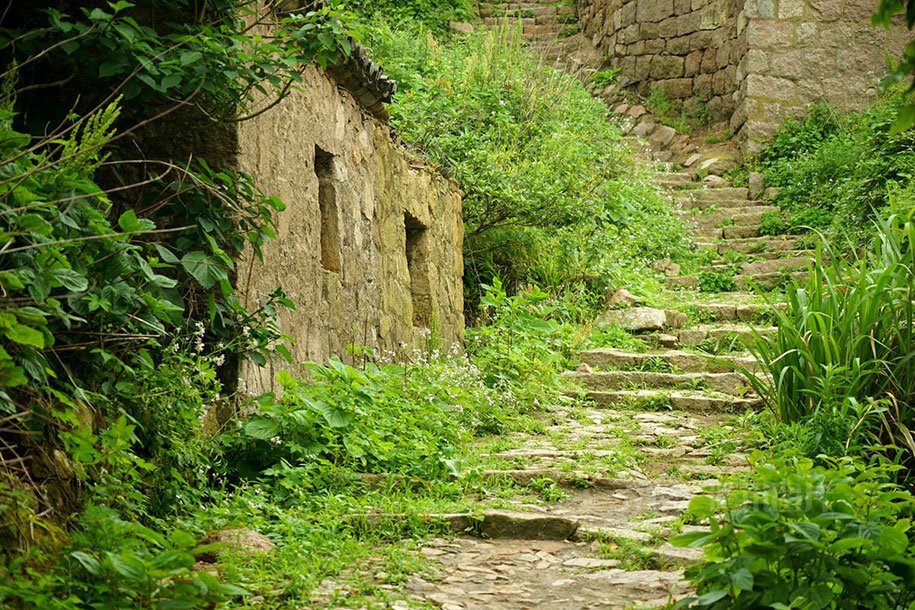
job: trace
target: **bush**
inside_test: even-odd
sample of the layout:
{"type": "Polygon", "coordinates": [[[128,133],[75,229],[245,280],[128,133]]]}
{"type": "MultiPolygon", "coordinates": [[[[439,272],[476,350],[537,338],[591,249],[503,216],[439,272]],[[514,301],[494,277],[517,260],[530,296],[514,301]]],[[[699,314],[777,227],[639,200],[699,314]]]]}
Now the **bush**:
{"type": "Polygon", "coordinates": [[[687,598],[676,606],[720,610],[775,608],[893,609],[908,608],[915,599],[915,551],[910,540],[911,517],[915,514],[915,497],[890,482],[895,469],[863,464],[846,459],[819,466],[807,459],[763,462],[758,459],[750,485],[730,493],[723,502],[709,496],[697,496],[690,501],[689,513],[694,519],[707,520],[711,531],[695,531],[671,539],[674,545],[704,549],[705,563],[688,569],[686,575],[696,586],[698,597],[687,598]]]}
{"type": "Polygon", "coordinates": [[[767,376],[749,376],[750,382],[782,422],[791,423],[811,420],[841,422],[842,443],[847,451],[872,442],[898,443],[915,454],[915,445],[907,432],[915,422],[911,407],[915,402],[915,344],[913,340],[915,285],[915,230],[910,209],[878,221],[870,250],[848,268],[827,246],[818,248],[815,262],[805,282],[787,291],[788,310],[776,312],[778,330],[772,337],[761,337],[750,347],[767,376]]]}
{"type": "Polygon", "coordinates": [[[768,185],[780,188],[776,201],[788,214],[788,225],[826,230],[830,239],[850,239],[853,244],[867,242],[869,222],[887,206],[886,183],[896,181],[905,184],[910,181],[915,169],[915,135],[908,133],[890,135],[890,128],[904,102],[901,95],[892,95],[866,111],[842,116],[831,106],[824,104],[813,106],[804,118],[786,122],[771,145],[761,154],[760,163],[768,185]]]}
{"type": "Polygon", "coordinates": [[[592,98],[576,79],[545,66],[524,50],[518,28],[506,26],[496,31],[484,31],[444,45],[426,33],[404,27],[394,31],[378,25],[371,40],[375,55],[401,86],[391,110],[393,124],[407,142],[455,177],[465,192],[464,204],[467,304],[473,308],[479,301],[478,285],[491,284],[498,275],[510,290],[533,282],[550,289],[579,284],[598,294],[609,284],[613,269],[647,267],[649,261],[685,252],[685,232],[642,171],[634,166],[605,105],[592,98]]]}

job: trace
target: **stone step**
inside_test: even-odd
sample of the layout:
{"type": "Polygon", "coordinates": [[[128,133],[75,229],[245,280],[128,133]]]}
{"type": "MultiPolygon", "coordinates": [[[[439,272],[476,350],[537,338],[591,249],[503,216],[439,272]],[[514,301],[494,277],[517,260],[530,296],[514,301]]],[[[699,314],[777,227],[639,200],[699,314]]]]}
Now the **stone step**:
{"type": "Polygon", "coordinates": [[[675,184],[679,185],[692,184],[692,175],[688,173],[678,172],[665,172],[658,174],[657,181],[669,184],[675,184]]]}
{"type": "Polygon", "coordinates": [[[696,246],[714,248],[721,254],[732,252],[751,254],[758,252],[781,252],[798,249],[800,243],[800,236],[794,235],[786,235],[784,236],[773,236],[755,237],[717,242],[716,240],[696,241],[696,246]]]}
{"type": "MultiPolygon", "coordinates": [[[[486,510],[481,513],[448,513],[420,515],[419,518],[429,523],[438,523],[456,533],[472,534],[491,539],[542,540],[568,540],[574,537],[580,524],[579,520],[559,516],[504,510],[486,510]]],[[[388,523],[404,523],[418,516],[399,513],[348,514],[345,519],[359,529],[374,529],[388,523]]]]}
{"type": "MultiPolygon", "coordinates": [[[[729,290],[723,290],[719,292],[749,291],[754,289],[771,290],[784,286],[792,280],[801,282],[807,277],[807,271],[776,271],[778,272],[743,274],[735,275],[733,288],[729,290]]],[[[665,287],[673,289],[679,288],[696,289],[700,284],[698,276],[678,276],[665,278],[665,287]]]]}
{"type": "Polygon", "coordinates": [[[738,275],[735,279],[735,283],[737,290],[742,291],[758,289],[767,290],[772,290],[783,287],[793,282],[803,283],[807,279],[808,271],[796,271],[794,272],[779,272],[738,275]]]}
{"type": "Polygon", "coordinates": [[[733,371],[732,366],[740,366],[755,370],[757,361],[751,357],[712,357],[680,350],[671,350],[644,353],[621,350],[613,348],[598,348],[580,352],[579,357],[580,361],[594,369],[602,370],[611,369],[643,369],[649,366],[656,366],[660,363],[682,372],[724,373],[733,371]]]}
{"type": "MultiPolygon", "coordinates": [[[[751,263],[790,258],[804,258],[809,261],[814,259],[815,251],[811,250],[787,250],[785,251],[773,251],[757,252],[750,255],[751,260],[746,263],[751,263]]],[[[710,267],[728,267],[735,264],[727,261],[724,257],[719,257],[720,263],[715,263],[710,267]]],[[[716,248],[713,243],[709,248],[716,248]]]]}
{"type": "Polygon", "coordinates": [[[715,373],[702,372],[680,373],[669,373],[638,371],[599,371],[590,373],[572,372],[564,373],[564,377],[580,384],[587,389],[593,391],[601,391],[635,389],[656,389],[709,390],[735,396],[744,396],[748,390],[747,380],[741,374],[733,372],[715,373]]]}
{"type": "Polygon", "coordinates": [[[681,220],[694,223],[698,226],[706,226],[717,227],[731,219],[737,226],[760,222],[766,213],[777,210],[775,206],[752,206],[739,207],[716,210],[710,213],[695,214],[685,210],[678,210],[676,213],[681,220]]]}
{"type": "MultiPolygon", "coordinates": [[[[745,275],[760,274],[787,271],[805,270],[811,262],[811,256],[805,255],[804,256],[776,257],[770,259],[743,263],[739,267],[740,274],[745,275]]],[[[732,265],[726,264],[714,264],[705,269],[717,272],[726,271],[732,268],[732,265]]]]}
{"type": "Polygon", "coordinates": [[[648,410],[662,410],[667,409],[702,413],[719,412],[742,412],[761,408],[763,404],[761,399],[721,395],[692,391],[665,391],[644,389],[638,390],[594,391],[587,393],[587,397],[600,406],[609,407],[627,407],[648,410]]]}
{"type": "Polygon", "coordinates": [[[784,303],[777,303],[772,306],[767,305],[702,303],[691,306],[697,317],[706,322],[725,322],[742,321],[747,322],[764,319],[773,308],[784,310],[788,305],[784,303]]]}
{"type": "Polygon", "coordinates": [[[676,331],[675,336],[679,345],[690,346],[698,345],[706,340],[721,341],[728,341],[735,340],[743,342],[756,340],[757,333],[764,336],[768,336],[773,334],[778,330],[774,327],[751,327],[747,325],[733,324],[701,324],[693,327],[676,331]]]}
{"type": "Polygon", "coordinates": [[[745,225],[736,224],[731,226],[721,227],[697,227],[692,230],[691,234],[695,241],[704,242],[710,241],[742,239],[760,237],[759,222],[753,224],[745,225]]]}
{"type": "Polygon", "coordinates": [[[745,200],[749,200],[749,190],[744,187],[710,187],[706,188],[699,188],[688,190],[684,190],[677,193],[679,197],[687,198],[698,201],[722,201],[738,199],[745,200]]]}
{"type": "Polygon", "coordinates": [[[745,208],[755,206],[763,205],[763,202],[740,198],[711,200],[699,199],[695,199],[681,195],[680,193],[689,191],[675,191],[672,195],[674,203],[685,209],[703,209],[714,208],[718,209],[733,208],[745,208]]]}

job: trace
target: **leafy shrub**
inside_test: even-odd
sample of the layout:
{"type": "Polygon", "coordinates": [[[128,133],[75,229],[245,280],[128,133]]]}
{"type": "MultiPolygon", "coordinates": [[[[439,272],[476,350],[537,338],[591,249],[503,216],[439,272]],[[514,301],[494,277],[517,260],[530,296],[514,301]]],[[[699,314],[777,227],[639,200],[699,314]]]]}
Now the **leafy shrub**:
{"type": "Polygon", "coordinates": [[[381,64],[402,86],[391,108],[393,124],[407,142],[457,178],[464,192],[466,303],[472,308],[479,303],[478,285],[491,284],[497,276],[511,289],[534,282],[549,289],[581,284],[596,294],[606,289],[610,274],[622,267],[647,267],[649,261],[685,252],[685,232],[642,171],[634,166],[604,105],[590,96],[578,80],[543,65],[525,50],[518,28],[506,26],[496,31],[484,31],[447,45],[406,26],[393,31],[380,25],[373,30],[372,47],[381,64]]]}
{"type": "Polygon", "coordinates": [[[884,209],[888,203],[886,184],[893,181],[908,183],[915,169],[915,136],[910,133],[891,135],[890,128],[903,102],[902,95],[892,95],[866,111],[842,116],[831,106],[824,104],[813,105],[805,118],[786,122],[771,145],[763,152],[760,162],[768,184],[781,189],[776,202],[788,212],[788,225],[826,230],[832,239],[850,239],[856,243],[867,242],[869,221],[884,209]]]}
{"type": "Polygon", "coordinates": [[[764,462],[759,457],[749,486],[731,492],[723,502],[709,496],[696,496],[690,503],[689,513],[696,519],[707,520],[711,530],[682,534],[671,540],[675,545],[704,548],[706,562],[687,570],[687,577],[696,585],[698,596],[679,602],[678,607],[710,608],[719,610],[769,608],[861,608],[874,609],[907,608],[915,599],[915,551],[910,540],[911,519],[915,510],[915,497],[891,483],[893,468],[869,466],[847,459],[817,467],[807,459],[764,462]]]}
{"type": "Polygon", "coordinates": [[[698,287],[701,292],[727,292],[736,290],[735,272],[733,270],[726,272],[700,271],[698,275],[698,287]]]}
{"type": "Polygon", "coordinates": [[[484,286],[486,292],[481,301],[482,308],[481,325],[468,329],[467,335],[468,353],[481,370],[488,385],[510,393],[523,408],[531,409],[560,399],[562,386],[558,375],[566,369],[572,355],[572,337],[574,331],[566,304],[532,286],[514,296],[508,296],[497,277],[491,286],[484,286]]]}
{"type": "Polygon", "coordinates": [[[771,236],[785,234],[787,227],[780,213],[773,211],[769,211],[764,214],[760,222],[759,231],[760,235],[771,236]]]}
{"type": "Polygon", "coordinates": [[[382,18],[398,22],[411,22],[419,23],[428,28],[439,33],[445,31],[451,21],[462,21],[471,20],[476,14],[475,6],[472,0],[349,0],[344,4],[348,8],[353,9],[364,16],[375,18],[382,18]]]}
{"type": "Polygon", "coordinates": [[[756,390],[783,422],[823,421],[842,422],[845,448],[875,441],[901,444],[915,452],[908,431],[914,420],[910,407],[915,399],[915,364],[912,332],[915,313],[915,249],[911,248],[915,233],[910,209],[904,216],[893,214],[878,221],[871,249],[849,268],[826,247],[818,248],[815,263],[805,282],[787,291],[788,310],[776,312],[778,330],[772,337],[761,337],[751,347],[767,377],[748,377],[756,390]]]}
{"type": "Polygon", "coordinates": [[[302,486],[307,488],[323,476],[322,470],[337,469],[373,473],[396,473],[432,479],[458,473],[460,462],[459,449],[471,434],[497,431],[506,415],[502,404],[484,385],[479,373],[469,363],[455,359],[439,360],[419,357],[417,362],[403,365],[367,363],[361,370],[332,358],[327,365],[310,364],[311,380],[307,384],[282,373],[278,376],[285,392],[278,400],[269,395],[260,397],[257,411],[246,423],[226,435],[226,458],[234,471],[245,478],[262,474],[288,476],[284,464],[298,469],[302,486]]]}

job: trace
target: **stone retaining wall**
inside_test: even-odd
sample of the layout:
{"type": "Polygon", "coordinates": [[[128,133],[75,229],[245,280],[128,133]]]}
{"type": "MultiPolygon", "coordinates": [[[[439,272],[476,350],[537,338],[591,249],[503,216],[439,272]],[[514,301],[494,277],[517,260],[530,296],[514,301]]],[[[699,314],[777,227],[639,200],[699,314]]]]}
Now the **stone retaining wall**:
{"type": "Polygon", "coordinates": [[[683,100],[698,97],[708,102],[710,112],[719,117],[729,117],[736,106],[734,95],[737,87],[737,66],[744,52],[736,27],[739,6],[734,0],[578,0],[578,12],[582,32],[591,39],[593,44],[606,53],[612,65],[619,68],[623,76],[645,94],[650,87],[656,87],[672,99],[683,100]]]}
{"type": "Polygon", "coordinates": [[[285,201],[288,209],[279,215],[279,237],[264,248],[264,262],[247,261],[239,268],[238,283],[250,309],[259,305],[277,287],[282,287],[298,308],[280,315],[283,331],[294,338],[294,366],[276,362],[265,368],[249,367],[242,376],[249,392],[274,390],[275,368],[298,369],[303,360],[324,360],[331,355],[346,357],[349,345],[364,346],[405,357],[437,338],[445,349],[462,343],[463,323],[462,194],[457,184],[409,157],[395,141],[388,126],[373,116],[348,92],[318,68],[309,69],[300,90],[263,115],[238,127],[237,166],[255,177],[260,189],[285,201]]]}
{"type": "Polygon", "coordinates": [[[875,98],[879,77],[886,72],[885,54],[900,55],[910,35],[902,24],[887,31],[873,26],[870,19],[876,4],[873,0],[578,0],[578,12],[582,31],[641,93],[655,86],[673,99],[703,98],[714,118],[726,119],[747,153],[755,153],[785,119],[800,115],[811,102],[828,101],[843,110],[859,109],[875,98]]]}
{"type": "Polygon", "coordinates": [[[874,100],[879,80],[886,72],[886,53],[899,57],[910,36],[902,23],[886,31],[871,24],[871,15],[876,5],[875,0],[747,0],[737,25],[747,40],[747,52],[739,66],[738,106],[731,120],[731,129],[744,144],[745,153],[756,153],[786,119],[800,115],[810,103],[828,101],[843,110],[858,110],[874,100]]]}

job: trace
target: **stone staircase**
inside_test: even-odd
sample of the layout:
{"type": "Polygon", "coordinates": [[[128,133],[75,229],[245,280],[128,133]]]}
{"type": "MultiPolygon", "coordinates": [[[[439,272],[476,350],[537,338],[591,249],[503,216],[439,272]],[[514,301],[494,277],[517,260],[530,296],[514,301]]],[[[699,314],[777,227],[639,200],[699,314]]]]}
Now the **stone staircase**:
{"type": "Polygon", "coordinates": [[[478,8],[483,24],[489,27],[495,27],[507,20],[511,23],[521,22],[523,36],[534,43],[539,44],[541,48],[577,31],[576,11],[573,5],[559,0],[550,1],[504,2],[480,2],[478,8]]]}
{"type": "MultiPolygon", "coordinates": [[[[766,214],[776,209],[764,202],[758,182],[749,187],[731,185],[725,174],[733,165],[727,143],[709,148],[651,118],[641,106],[622,103],[613,108],[633,151],[652,167],[674,162],[677,168],[659,172],[656,179],[683,220],[689,224],[703,264],[687,274],[671,263],[665,264],[668,308],[642,307],[633,298],[606,312],[597,323],[620,327],[636,337],[639,349],[599,347],[579,353],[580,366],[565,375],[582,389],[568,404],[551,406],[538,431],[520,435],[484,456],[491,468],[481,473],[484,478],[513,481],[524,489],[549,484],[561,491],[553,501],[536,502],[524,494],[502,501],[502,510],[484,511],[472,525],[458,518],[454,530],[465,535],[429,542],[421,551],[440,565],[439,577],[412,577],[406,588],[412,596],[446,610],[471,609],[516,610],[662,607],[691,593],[682,568],[700,559],[700,552],[675,548],[666,541],[675,533],[703,527],[684,524],[683,515],[692,496],[716,493],[720,481],[748,466],[734,415],[762,407],[743,374],[762,374],[743,344],[773,331],[771,306],[748,289],[752,286],[776,287],[790,277],[800,277],[811,259],[799,236],[762,236],[760,229],[766,214]],[[725,290],[710,295],[696,290],[706,276],[730,278],[725,290]],[[583,394],[589,399],[584,406],[576,400],[583,394]],[[471,528],[483,537],[466,535],[471,528]]],[[[483,23],[496,26],[503,15],[521,19],[526,36],[545,48],[562,33],[563,19],[571,10],[559,2],[481,3],[483,23]]],[[[614,94],[601,90],[597,94],[610,103],[614,94]]]]}

